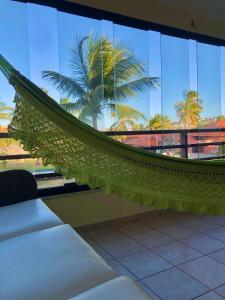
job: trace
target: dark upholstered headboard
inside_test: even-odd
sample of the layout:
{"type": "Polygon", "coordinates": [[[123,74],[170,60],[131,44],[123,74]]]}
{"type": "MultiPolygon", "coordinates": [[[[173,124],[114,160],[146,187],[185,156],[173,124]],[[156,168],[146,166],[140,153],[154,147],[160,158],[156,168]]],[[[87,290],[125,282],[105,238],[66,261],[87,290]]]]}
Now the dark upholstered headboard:
{"type": "Polygon", "coordinates": [[[11,171],[6,171],[0,172],[0,207],[17,203],[22,202],[28,200],[34,199],[38,197],[37,185],[36,180],[35,180],[33,175],[29,172],[24,170],[9,170],[11,171]]]}

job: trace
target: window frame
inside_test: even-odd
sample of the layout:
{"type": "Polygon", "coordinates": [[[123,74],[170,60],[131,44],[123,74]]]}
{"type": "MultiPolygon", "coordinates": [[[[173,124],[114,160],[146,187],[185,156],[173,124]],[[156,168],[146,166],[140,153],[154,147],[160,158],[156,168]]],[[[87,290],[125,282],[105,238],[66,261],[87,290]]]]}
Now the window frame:
{"type": "MultiPolygon", "coordinates": [[[[70,2],[63,0],[10,0],[13,1],[27,3],[31,3],[54,8],[58,11],[95,19],[112,21],[116,24],[138,29],[156,31],[162,34],[185,39],[192,39],[204,43],[220,46],[225,46],[225,39],[218,38],[176,28],[130,17],[95,8],[80,4],[70,2]]],[[[85,191],[90,190],[90,188],[86,185],[78,185],[75,183],[65,183],[64,186],[39,189],[39,197],[45,197],[55,195],[85,191]]],[[[0,156],[0,160],[13,159],[30,158],[30,154],[24,154],[22,155],[8,155],[0,156]]],[[[34,175],[36,179],[41,178],[50,178],[60,176],[60,174],[52,173],[45,173],[34,175]]],[[[145,130],[144,131],[128,132],[127,135],[136,134],[146,134],[145,130]]],[[[190,148],[194,146],[187,144],[179,147],[181,149],[185,148],[186,154],[189,147],[190,148]]],[[[0,133],[0,138],[7,138],[9,137],[8,133],[0,133]]],[[[115,136],[116,132],[111,133],[109,132],[105,132],[106,134],[115,136]]],[[[161,131],[154,130],[154,134],[161,133],[161,131]]],[[[125,132],[117,132],[117,135],[123,135],[125,132]]],[[[208,146],[210,144],[215,145],[215,143],[207,143],[208,146]]],[[[173,133],[177,130],[169,130],[173,133]]],[[[170,147],[175,148],[176,145],[170,147]]],[[[158,149],[150,149],[154,151],[158,149]]],[[[218,144],[225,144],[225,142],[218,144]]],[[[225,131],[225,130],[218,130],[219,131],[225,131]]]]}
{"type": "Polygon", "coordinates": [[[81,4],[65,1],[67,0],[11,0],[17,2],[37,4],[54,8],[58,11],[73,14],[80,16],[87,17],[99,20],[105,20],[112,21],[117,24],[144,30],[148,30],[157,31],[162,34],[169,35],[175,37],[187,39],[192,39],[204,43],[220,46],[225,46],[225,39],[215,37],[207,35],[180,29],[170,26],[160,24],[135,18],[123,15],[92,7],[81,4]]]}

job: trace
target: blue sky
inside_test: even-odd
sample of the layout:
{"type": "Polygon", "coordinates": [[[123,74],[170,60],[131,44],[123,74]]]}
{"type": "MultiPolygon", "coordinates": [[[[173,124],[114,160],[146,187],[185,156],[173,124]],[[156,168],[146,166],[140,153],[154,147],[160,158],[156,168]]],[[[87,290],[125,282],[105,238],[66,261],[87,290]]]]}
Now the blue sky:
{"type": "MultiPolygon", "coordinates": [[[[60,95],[45,81],[41,77],[41,71],[46,70],[53,70],[70,76],[69,63],[69,48],[73,45],[76,36],[86,36],[91,32],[95,34],[103,33],[115,42],[119,42],[122,46],[131,50],[140,61],[144,63],[147,75],[161,77],[161,89],[146,91],[129,100],[128,104],[144,113],[147,118],[161,112],[176,121],[175,102],[184,100],[184,92],[190,89],[198,90],[204,109],[202,117],[211,117],[225,113],[225,48],[197,43],[196,41],[181,39],[164,35],[157,32],[140,30],[114,24],[108,21],[101,21],[59,12],[52,8],[44,7],[38,5],[15,2],[8,0],[0,0],[0,52],[24,74],[30,77],[36,84],[47,89],[53,98],[59,99],[60,95]]],[[[1,74],[0,77],[0,101],[4,101],[7,105],[12,105],[13,91],[1,74]]],[[[112,121],[107,114],[104,119],[100,121],[102,128],[108,127],[112,121]]]]}

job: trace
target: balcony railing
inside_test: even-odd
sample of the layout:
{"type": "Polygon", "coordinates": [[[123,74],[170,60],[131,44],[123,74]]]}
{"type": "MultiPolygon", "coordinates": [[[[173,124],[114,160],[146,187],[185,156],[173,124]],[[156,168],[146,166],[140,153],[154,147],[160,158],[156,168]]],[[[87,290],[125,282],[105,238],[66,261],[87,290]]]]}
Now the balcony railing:
{"type": "MultiPolygon", "coordinates": [[[[223,154],[222,147],[225,143],[225,128],[211,128],[207,129],[203,129],[183,129],[161,130],[149,130],[127,131],[105,131],[105,134],[114,138],[121,140],[126,143],[151,151],[163,153],[165,154],[166,150],[179,150],[179,156],[183,158],[190,158],[190,153],[193,159],[193,152],[195,152],[195,159],[216,159],[225,158],[225,154],[223,154]],[[212,146],[216,146],[218,151],[212,151],[211,153],[207,153],[207,148],[212,146]],[[198,155],[199,152],[204,151],[204,146],[206,151],[204,156],[198,155]],[[154,143],[152,143],[152,137],[156,137],[154,143]],[[144,135],[145,137],[144,141],[140,142],[144,135]],[[172,142],[167,137],[172,137],[172,142]]],[[[40,194],[44,196],[46,195],[63,193],[73,191],[81,191],[89,188],[86,186],[78,186],[73,182],[64,182],[63,186],[59,187],[51,187],[51,191],[49,194],[49,189],[43,188],[40,194]]],[[[0,155],[0,161],[5,162],[7,161],[28,160],[32,157],[27,153],[10,154],[10,150],[8,154],[4,154],[0,155]]],[[[39,181],[44,179],[55,180],[63,177],[59,174],[54,173],[54,169],[41,170],[34,175],[39,181]]],[[[10,138],[8,133],[0,133],[0,139],[8,139],[10,138]]],[[[3,169],[7,169],[7,166],[3,169]]]]}
{"type": "MultiPolygon", "coordinates": [[[[182,158],[189,158],[188,152],[190,148],[195,148],[195,152],[198,153],[198,149],[202,147],[213,146],[220,146],[225,145],[225,128],[211,128],[207,129],[203,129],[182,129],[160,130],[149,130],[127,131],[106,131],[105,133],[111,137],[130,136],[141,136],[146,135],[150,136],[161,135],[162,137],[174,136],[178,143],[164,143],[162,138],[160,140],[161,144],[155,145],[151,145],[151,141],[148,146],[142,146],[141,148],[151,151],[163,150],[170,149],[181,149],[180,156],[182,158]],[[193,140],[194,136],[196,138],[196,142],[189,142],[189,140],[193,140]],[[206,142],[200,142],[201,138],[205,138],[206,142]],[[211,134],[216,133],[215,134],[214,138],[211,134]],[[212,141],[206,141],[211,139],[215,139],[212,141]],[[208,137],[207,134],[210,134],[208,137]]],[[[207,151],[206,153],[206,157],[197,156],[196,159],[207,159],[205,160],[223,158],[225,157],[222,152],[218,155],[211,155],[207,157],[207,151]]]]}

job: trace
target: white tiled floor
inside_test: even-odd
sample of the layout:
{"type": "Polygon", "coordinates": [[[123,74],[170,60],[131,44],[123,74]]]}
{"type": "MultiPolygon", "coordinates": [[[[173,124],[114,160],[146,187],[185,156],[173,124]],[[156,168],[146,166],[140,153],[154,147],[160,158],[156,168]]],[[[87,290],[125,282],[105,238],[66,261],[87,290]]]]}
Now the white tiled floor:
{"type": "Polygon", "coordinates": [[[153,300],[189,300],[193,299],[206,300],[218,300],[225,299],[225,216],[216,217],[214,216],[198,216],[187,213],[179,213],[171,211],[155,211],[146,216],[134,221],[112,225],[105,228],[85,231],[81,229],[81,234],[106,261],[115,269],[118,274],[129,276],[140,284],[149,294],[153,300]]]}

